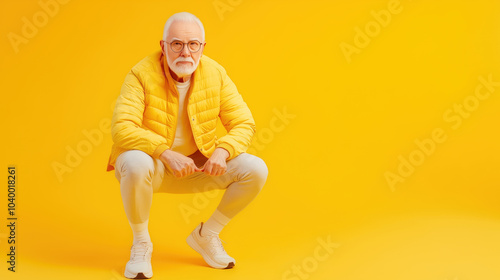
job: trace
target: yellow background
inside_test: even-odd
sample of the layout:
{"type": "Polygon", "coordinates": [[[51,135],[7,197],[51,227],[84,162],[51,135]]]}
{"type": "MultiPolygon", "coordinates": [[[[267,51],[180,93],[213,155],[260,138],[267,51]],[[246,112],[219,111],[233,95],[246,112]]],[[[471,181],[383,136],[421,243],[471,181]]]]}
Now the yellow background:
{"type": "Polygon", "coordinates": [[[0,197],[0,279],[121,279],[133,238],[122,205],[118,181],[105,169],[112,142],[109,131],[105,130],[76,165],[58,179],[53,163],[65,164],[70,150],[89,143],[84,132],[101,131],[99,124],[111,120],[113,104],[127,72],[142,58],[158,49],[164,23],[175,12],[188,11],[198,16],[205,25],[207,46],[204,53],[224,66],[252,111],[258,128],[252,151],[266,161],[270,177],[258,198],[231,222],[221,235],[228,252],[238,261],[233,270],[211,270],[184,240],[198,223],[207,219],[217,205],[221,192],[207,202],[207,196],[160,194],[154,196],[149,229],[154,243],[153,264],[155,279],[238,279],[445,280],[500,279],[499,143],[500,85],[474,109],[456,130],[442,115],[465,100],[472,101],[480,76],[500,82],[500,1],[462,1],[400,0],[400,13],[392,14],[390,22],[371,35],[369,43],[347,59],[340,47],[342,42],[355,46],[356,28],[364,29],[375,21],[372,11],[387,10],[392,1],[247,1],[90,1],[74,0],[58,5],[58,10],[43,23],[43,9],[37,1],[3,1],[0,8],[1,106],[2,131],[1,160],[5,178],[0,197]],[[406,179],[391,188],[385,178],[386,171],[398,174],[399,156],[406,158],[418,148],[414,141],[429,138],[435,129],[442,129],[447,137],[406,179]],[[10,164],[17,166],[17,273],[7,272],[7,168],[10,164]],[[32,22],[37,14],[42,25],[23,43],[13,46],[8,36],[13,33],[21,36],[25,18],[32,22]],[[339,245],[324,260],[316,257],[321,239],[339,245]],[[279,123],[276,112],[285,111],[293,116],[279,123]],[[186,218],[181,211],[184,206],[199,211],[186,218]],[[302,275],[294,274],[293,267],[302,269],[302,275]],[[228,8],[218,14],[216,5],[228,8]]]}

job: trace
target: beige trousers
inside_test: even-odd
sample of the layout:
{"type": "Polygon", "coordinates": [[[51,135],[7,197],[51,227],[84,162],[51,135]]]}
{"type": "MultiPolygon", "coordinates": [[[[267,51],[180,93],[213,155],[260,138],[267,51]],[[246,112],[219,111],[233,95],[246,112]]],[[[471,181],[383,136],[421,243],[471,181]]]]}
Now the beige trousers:
{"type": "MultiPolygon", "coordinates": [[[[197,172],[182,178],[175,177],[170,170],[158,159],[154,159],[144,152],[137,150],[131,150],[123,153],[118,157],[115,166],[115,176],[120,183],[122,199],[126,214],[130,223],[137,224],[147,221],[152,203],[153,193],[192,193],[208,191],[216,189],[226,190],[217,208],[218,211],[228,218],[232,218],[249,204],[257,195],[264,185],[268,174],[268,169],[263,160],[256,156],[246,153],[241,154],[227,162],[227,171],[221,176],[211,176],[201,172],[197,172]]],[[[208,159],[198,151],[190,156],[198,167],[202,167],[208,159]]]]}

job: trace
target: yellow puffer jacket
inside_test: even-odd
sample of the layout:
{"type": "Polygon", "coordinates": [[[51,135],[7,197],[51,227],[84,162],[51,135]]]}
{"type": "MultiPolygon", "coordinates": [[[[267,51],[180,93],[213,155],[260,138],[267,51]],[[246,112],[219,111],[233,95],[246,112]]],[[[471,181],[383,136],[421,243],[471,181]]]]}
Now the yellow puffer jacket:
{"type": "MultiPolygon", "coordinates": [[[[112,138],[114,142],[108,163],[107,171],[113,170],[117,157],[123,152],[129,150],[140,150],[156,158],[164,151],[172,146],[174,140],[179,104],[179,95],[169,71],[167,61],[159,51],[145,58],[132,68],[126,77],[116,102],[112,120],[111,129],[112,138]]],[[[246,151],[255,132],[255,123],[251,112],[223,67],[209,57],[202,55],[198,66],[191,79],[191,85],[186,97],[188,114],[195,142],[201,153],[209,158],[217,146],[226,149],[229,153],[229,160],[246,151]],[[217,121],[219,117],[228,134],[218,139],[215,134],[217,121]]]]}

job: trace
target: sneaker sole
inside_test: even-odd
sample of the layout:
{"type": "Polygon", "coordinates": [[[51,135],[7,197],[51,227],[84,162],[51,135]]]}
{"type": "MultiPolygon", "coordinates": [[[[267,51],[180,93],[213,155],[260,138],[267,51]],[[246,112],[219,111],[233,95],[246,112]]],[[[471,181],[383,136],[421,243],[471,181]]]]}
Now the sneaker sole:
{"type": "Polygon", "coordinates": [[[211,259],[209,255],[207,255],[204,251],[198,244],[195,240],[191,233],[186,240],[189,246],[194,250],[200,254],[208,265],[214,268],[221,269],[229,269],[234,267],[236,265],[232,262],[229,263],[229,264],[225,266],[218,263],[211,259]]]}
{"type": "Polygon", "coordinates": [[[153,274],[151,271],[151,273],[147,273],[145,274],[141,272],[136,274],[137,273],[131,273],[127,271],[126,270],[124,274],[126,278],[133,279],[147,279],[152,278],[153,274]]]}

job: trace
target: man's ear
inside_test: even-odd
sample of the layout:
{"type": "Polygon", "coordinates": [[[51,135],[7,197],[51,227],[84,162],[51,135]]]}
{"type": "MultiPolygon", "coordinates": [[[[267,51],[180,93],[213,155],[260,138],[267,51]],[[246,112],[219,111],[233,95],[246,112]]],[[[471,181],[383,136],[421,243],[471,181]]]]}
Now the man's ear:
{"type": "Polygon", "coordinates": [[[202,55],[206,45],[206,41],[205,43],[203,43],[202,47],[203,46],[201,51],[201,55],[202,55]]]}
{"type": "Polygon", "coordinates": [[[165,48],[165,42],[162,40],[160,40],[160,42],[161,50],[162,54],[166,56],[165,50],[164,46],[165,48]]]}

